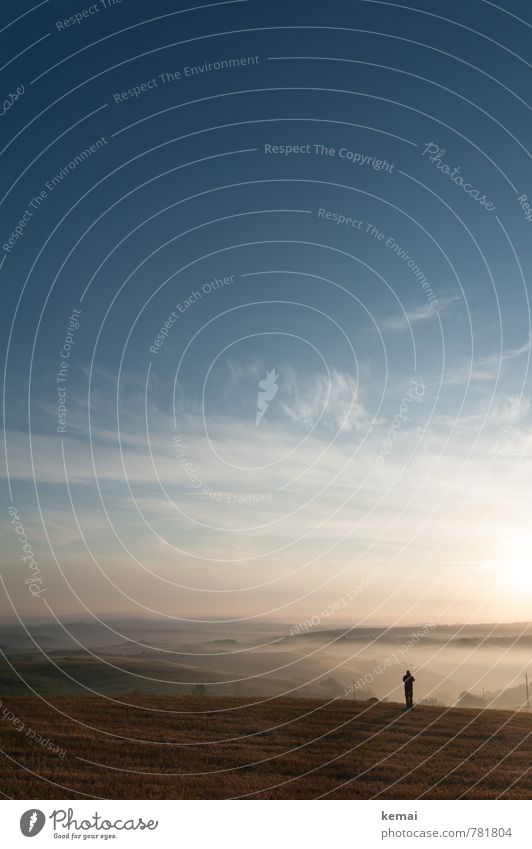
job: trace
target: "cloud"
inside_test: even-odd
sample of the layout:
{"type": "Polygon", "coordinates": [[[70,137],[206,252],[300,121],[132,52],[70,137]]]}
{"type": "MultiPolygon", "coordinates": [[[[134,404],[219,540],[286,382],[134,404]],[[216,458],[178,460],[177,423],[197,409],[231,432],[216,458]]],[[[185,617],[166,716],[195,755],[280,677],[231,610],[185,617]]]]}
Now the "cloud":
{"type": "MultiPolygon", "coordinates": [[[[373,421],[362,403],[355,377],[336,368],[329,375],[309,374],[284,365],[279,383],[283,401],[270,407],[266,426],[256,429],[253,416],[247,419],[236,409],[215,412],[207,419],[211,444],[206,443],[202,412],[192,402],[178,413],[177,424],[186,451],[182,464],[175,450],[173,417],[152,403],[148,411],[150,442],[148,446],[143,393],[132,382],[123,401],[120,436],[122,455],[114,426],[115,412],[105,390],[92,420],[99,422],[92,432],[97,474],[108,519],[98,498],[87,430],[72,423],[62,437],[50,431],[54,410],[32,439],[40,495],[54,542],[70,552],[75,550],[77,531],[69,512],[60,444],[64,444],[72,496],[82,528],[98,554],[121,556],[107,521],[111,522],[141,562],[163,563],[169,574],[188,582],[188,570],[203,558],[234,560],[235,577],[254,568],[273,574],[301,566],[323,554],[323,575],[362,553],[373,562],[387,562],[398,552],[421,558],[435,546],[434,516],[448,527],[460,526],[449,543],[449,555],[475,528],[480,514],[497,504],[504,486],[509,513],[526,500],[532,455],[530,437],[522,420],[529,414],[528,404],[518,405],[515,394],[500,395],[487,412],[480,401],[457,421],[446,408],[435,412],[427,432],[422,424],[430,416],[424,405],[411,410],[383,464],[377,466],[376,459],[391,421],[373,421]],[[271,493],[271,499],[257,504],[227,503],[225,494],[271,493]],[[187,473],[184,463],[190,463],[195,478],[187,473]],[[187,562],[183,550],[195,558],[187,562]]],[[[9,430],[7,436],[11,474],[22,482],[32,478],[28,436],[23,431],[9,430]]],[[[15,491],[24,491],[25,483],[17,484],[15,491]]]]}
{"type": "Polygon", "coordinates": [[[298,374],[292,369],[286,369],[283,373],[283,379],[286,385],[288,399],[281,404],[284,412],[291,420],[307,428],[313,427],[319,421],[322,426],[346,433],[353,431],[364,432],[371,426],[372,418],[359,400],[357,382],[351,375],[334,369],[330,370],[329,375],[317,375],[309,376],[298,374]]]}
{"type": "Polygon", "coordinates": [[[516,348],[498,352],[465,363],[455,368],[449,369],[444,376],[444,382],[448,385],[463,385],[473,381],[492,381],[496,380],[503,368],[503,364],[507,361],[511,361],[525,354],[530,354],[532,347],[532,339],[530,335],[523,345],[516,348]]]}
{"type": "Polygon", "coordinates": [[[260,360],[256,358],[242,362],[237,361],[230,357],[225,358],[229,379],[232,385],[237,385],[242,381],[251,377],[257,381],[262,378],[266,367],[260,360]]]}
{"type": "Polygon", "coordinates": [[[402,314],[385,319],[381,322],[381,326],[386,329],[398,331],[403,331],[407,330],[413,325],[421,322],[430,320],[438,316],[449,312],[455,303],[462,301],[462,296],[458,295],[440,299],[435,303],[427,303],[410,311],[405,310],[402,314]]]}

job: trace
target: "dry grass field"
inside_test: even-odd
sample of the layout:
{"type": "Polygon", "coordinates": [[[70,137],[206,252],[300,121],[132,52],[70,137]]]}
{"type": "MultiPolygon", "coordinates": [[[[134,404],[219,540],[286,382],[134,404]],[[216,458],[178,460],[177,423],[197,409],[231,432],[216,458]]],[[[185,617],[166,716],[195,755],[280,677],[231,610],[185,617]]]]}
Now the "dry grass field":
{"type": "Polygon", "coordinates": [[[7,798],[176,798],[215,799],[237,797],[295,799],[328,798],[532,798],[531,747],[532,715],[523,713],[450,709],[416,706],[408,713],[398,704],[339,700],[329,704],[316,701],[280,699],[248,705],[244,699],[155,696],[118,696],[132,706],[85,695],[53,697],[47,704],[34,697],[5,696],[0,707],[0,789],[7,798]]]}

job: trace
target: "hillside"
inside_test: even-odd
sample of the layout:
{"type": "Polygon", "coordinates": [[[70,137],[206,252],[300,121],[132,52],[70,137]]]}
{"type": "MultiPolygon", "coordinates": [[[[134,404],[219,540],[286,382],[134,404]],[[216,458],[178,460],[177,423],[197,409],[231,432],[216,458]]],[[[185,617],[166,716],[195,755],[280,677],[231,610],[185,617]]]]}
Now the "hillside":
{"type": "Polygon", "coordinates": [[[55,696],[47,704],[31,696],[5,696],[0,707],[0,744],[4,753],[1,761],[0,788],[10,798],[224,798],[246,796],[253,798],[387,798],[532,798],[531,749],[532,714],[416,706],[406,713],[400,704],[338,700],[328,704],[315,700],[277,699],[261,703],[234,698],[122,695],[113,700],[89,696],[55,696]]]}

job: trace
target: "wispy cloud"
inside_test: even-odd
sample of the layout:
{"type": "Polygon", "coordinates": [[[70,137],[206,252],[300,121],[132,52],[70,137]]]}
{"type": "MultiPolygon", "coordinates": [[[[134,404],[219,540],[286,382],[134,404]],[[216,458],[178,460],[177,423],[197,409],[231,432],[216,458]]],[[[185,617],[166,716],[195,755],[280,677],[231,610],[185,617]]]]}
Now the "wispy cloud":
{"type": "Polygon", "coordinates": [[[530,334],[525,343],[519,347],[500,351],[474,360],[470,360],[455,368],[450,369],[445,373],[444,382],[449,385],[463,385],[473,381],[495,381],[502,370],[505,362],[513,360],[526,354],[530,354],[532,350],[532,338],[530,334]]]}
{"type": "Polygon", "coordinates": [[[410,311],[406,310],[402,313],[383,320],[380,325],[388,330],[403,331],[408,330],[411,326],[426,321],[431,320],[438,316],[450,312],[453,306],[462,300],[461,295],[454,295],[446,298],[439,299],[437,303],[432,303],[428,302],[410,311]]]}
{"type": "Polygon", "coordinates": [[[316,375],[308,376],[296,373],[293,369],[287,369],[284,375],[286,382],[288,399],[282,403],[282,409],[291,420],[305,427],[313,427],[319,423],[330,429],[346,432],[367,430],[371,423],[371,416],[360,401],[357,382],[350,374],[332,369],[328,375],[316,375]]]}

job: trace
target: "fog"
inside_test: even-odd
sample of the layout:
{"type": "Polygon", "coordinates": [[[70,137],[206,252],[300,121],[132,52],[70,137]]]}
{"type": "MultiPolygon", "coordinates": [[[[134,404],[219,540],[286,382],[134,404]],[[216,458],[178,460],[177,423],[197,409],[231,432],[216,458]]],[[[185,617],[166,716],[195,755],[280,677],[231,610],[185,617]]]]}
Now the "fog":
{"type": "Polygon", "coordinates": [[[510,625],[438,626],[423,624],[406,628],[338,628],[327,630],[305,626],[214,622],[176,624],[166,621],[119,619],[100,623],[81,621],[56,625],[6,626],[0,632],[2,656],[0,680],[3,693],[37,692],[43,696],[79,692],[118,694],[139,692],[241,697],[251,699],[276,697],[305,698],[403,701],[402,676],[408,668],[415,676],[414,700],[436,705],[517,709],[526,706],[525,672],[532,678],[532,626],[529,622],[510,625]]]}

